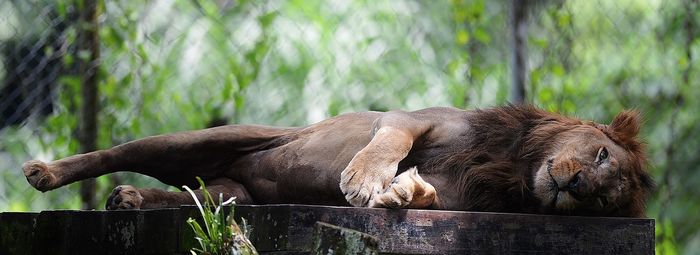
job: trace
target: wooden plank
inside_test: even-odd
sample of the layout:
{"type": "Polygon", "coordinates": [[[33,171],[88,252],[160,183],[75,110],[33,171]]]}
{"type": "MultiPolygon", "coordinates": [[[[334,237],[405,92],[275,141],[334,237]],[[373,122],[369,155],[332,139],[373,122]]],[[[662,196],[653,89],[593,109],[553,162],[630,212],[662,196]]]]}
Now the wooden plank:
{"type": "Polygon", "coordinates": [[[67,231],[64,239],[67,253],[74,254],[105,254],[103,244],[104,233],[105,229],[103,228],[104,218],[104,213],[97,211],[61,211],[53,213],[49,213],[46,218],[53,218],[61,214],[65,219],[67,231]],[[74,240],[81,240],[78,242],[72,240],[74,240]]]}
{"type": "MultiPolygon", "coordinates": [[[[137,249],[139,254],[174,254],[178,252],[180,240],[179,241],[180,233],[184,225],[188,227],[186,222],[180,220],[179,214],[180,210],[175,208],[169,209],[147,210],[142,210],[143,217],[139,231],[137,241],[137,249]]],[[[187,251],[182,252],[186,253],[187,251]]]]}
{"type": "MultiPolygon", "coordinates": [[[[297,205],[240,205],[235,208],[235,219],[246,218],[252,227],[251,239],[260,253],[281,254],[306,254],[313,250],[313,235],[315,222],[320,221],[370,234],[379,238],[379,248],[381,253],[410,254],[482,254],[505,253],[534,254],[564,253],[569,254],[654,254],[654,219],[608,218],[445,211],[419,210],[399,210],[297,205]]],[[[194,206],[177,209],[119,211],[47,211],[39,213],[0,213],[0,254],[74,254],[83,253],[118,254],[130,253],[139,254],[187,254],[189,249],[196,244],[190,228],[185,222],[188,217],[200,215],[194,206]]]]}
{"type": "MultiPolygon", "coordinates": [[[[253,215],[271,220],[267,225],[282,222],[289,222],[288,227],[281,224],[271,231],[253,231],[254,244],[262,237],[271,235],[286,236],[287,244],[275,247],[265,246],[257,246],[259,251],[311,251],[313,225],[317,220],[377,236],[380,240],[380,251],[386,253],[417,254],[473,254],[512,253],[543,254],[556,253],[641,254],[654,254],[654,219],[611,218],[496,213],[420,210],[399,210],[321,206],[289,205],[267,205],[259,212],[260,206],[238,206],[239,216],[253,215]]],[[[265,225],[264,220],[253,226],[258,228],[265,225]]]]}
{"type": "Polygon", "coordinates": [[[378,238],[371,235],[354,230],[340,227],[322,222],[316,222],[314,229],[313,243],[314,248],[312,251],[313,254],[364,254],[375,255],[379,253],[378,244],[379,242],[378,238]]]}
{"type": "MultiPolygon", "coordinates": [[[[296,247],[296,251],[309,251],[310,247],[301,248],[290,244],[289,234],[291,206],[271,206],[239,205],[235,208],[234,216],[237,222],[241,223],[240,219],[245,218],[248,224],[252,227],[250,239],[258,251],[289,251],[296,247]]],[[[309,231],[312,231],[313,226],[310,225],[309,231]]]]}
{"type": "Polygon", "coordinates": [[[19,255],[28,254],[34,254],[33,250],[34,228],[38,214],[34,213],[24,213],[7,212],[3,213],[0,213],[0,254],[15,254],[19,255]]]}
{"type": "Polygon", "coordinates": [[[125,210],[123,211],[113,211],[103,212],[105,218],[102,226],[102,230],[104,234],[102,246],[103,248],[103,254],[138,254],[138,241],[141,237],[139,234],[139,230],[145,223],[139,210],[125,210]]]}
{"type": "Polygon", "coordinates": [[[32,253],[37,254],[69,254],[68,246],[71,245],[69,234],[69,220],[70,214],[66,211],[54,211],[50,212],[42,212],[38,214],[34,231],[32,253]]]}

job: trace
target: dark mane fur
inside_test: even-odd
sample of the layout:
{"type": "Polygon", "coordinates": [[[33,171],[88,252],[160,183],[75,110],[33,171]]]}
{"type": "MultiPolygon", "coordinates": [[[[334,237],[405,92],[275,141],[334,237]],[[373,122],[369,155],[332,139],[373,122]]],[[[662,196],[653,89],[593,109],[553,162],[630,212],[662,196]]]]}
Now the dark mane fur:
{"type": "MultiPolygon", "coordinates": [[[[585,123],[579,120],[544,111],[529,105],[509,105],[501,107],[474,111],[466,119],[471,127],[470,137],[474,139],[458,151],[434,159],[427,163],[432,169],[450,169],[457,183],[461,202],[465,210],[539,213],[538,208],[539,203],[532,193],[532,169],[537,168],[547,154],[553,137],[562,132],[570,130],[578,125],[595,123],[585,123]]],[[[630,148],[635,155],[644,155],[641,145],[634,143],[630,148]]],[[[641,171],[642,165],[634,165],[635,170],[641,171]]]]}
{"type": "Polygon", "coordinates": [[[632,172],[634,177],[631,181],[632,189],[641,190],[641,196],[632,197],[630,201],[625,205],[621,205],[626,211],[620,213],[626,215],[643,215],[645,207],[645,203],[646,199],[655,187],[654,181],[644,169],[647,164],[647,159],[645,151],[645,145],[636,138],[639,132],[639,113],[636,111],[624,111],[617,115],[610,125],[595,125],[612,140],[626,149],[629,153],[631,165],[629,170],[632,172]]]}

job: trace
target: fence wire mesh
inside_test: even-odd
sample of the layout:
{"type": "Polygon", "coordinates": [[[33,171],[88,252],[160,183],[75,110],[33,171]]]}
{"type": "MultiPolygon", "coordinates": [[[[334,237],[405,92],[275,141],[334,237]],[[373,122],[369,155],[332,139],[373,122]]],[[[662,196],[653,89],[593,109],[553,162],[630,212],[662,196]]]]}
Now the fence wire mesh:
{"type": "MultiPolygon", "coordinates": [[[[439,105],[451,105],[462,108],[484,107],[505,103],[509,98],[513,30],[509,25],[511,1],[463,0],[443,1],[284,1],[176,0],[142,1],[98,1],[98,24],[99,60],[90,63],[98,74],[97,148],[104,148],[149,135],[234,123],[250,123],[291,126],[304,125],[345,112],[366,110],[415,109],[439,105]]],[[[700,218],[688,214],[700,210],[696,185],[700,180],[697,130],[697,99],[698,5],[697,0],[667,1],[626,0],[622,1],[541,1],[526,1],[526,24],[525,99],[539,107],[606,122],[622,108],[637,108],[646,114],[644,137],[648,137],[650,168],[659,185],[651,200],[648,214],[658,218],[659,249],[700,250],[700,218]]],[[[0,210],[34,210],[82,207],[78,185],[43,194],[30,188],[19,170],[22,162],[32,158],[48,161],[80,152],[82,87],[86,79],[81,65],[90,59],[82,33],[89,25],[81,18],[89,1],[8,0],[0,2],[0,171],[0,210]]],[[[102,203],[113,185],[127,183],[145,186],[165,187],[152,179],[122,173],[99,178],[94,192],[102,203]]]]}

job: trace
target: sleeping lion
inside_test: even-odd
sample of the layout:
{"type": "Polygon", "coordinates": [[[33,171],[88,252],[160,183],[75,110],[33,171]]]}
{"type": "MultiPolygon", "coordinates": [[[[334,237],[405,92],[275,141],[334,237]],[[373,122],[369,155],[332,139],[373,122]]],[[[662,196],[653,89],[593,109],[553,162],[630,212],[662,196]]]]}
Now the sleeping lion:
{"type": "MultiPolygon", "coordinates": [[[[639,116],[635,111],[623,111],[608,125],[574,119],[524,105],[510,105],[496,108],[466,111],[452,108],[431,108],[410,112],[399,111],[348,113],[306,127],[286,128],[250,125],[233,125],[145,138],[107,149],[73,156],[47,163],[35,160],[26,162],[22,167],[29,184],[43,192],[81,180],[119,171],[131,171],[151,176],[167,184],[179,187],[197,185],[195,177],[201,176],[210,192],[236,198],[238,204],[296,203],[328,205],[349,205],[361,207],[411,208],[603,216],[644,217],[646,197],[654,183],[645,171],[645,154],[643,146],[638,140],[639,116]]],[[[109,196],[106,206],[107,210],[173,207],[194,203],[188,192],[175,192],[122,185],[116,187],[109,196]]]]}

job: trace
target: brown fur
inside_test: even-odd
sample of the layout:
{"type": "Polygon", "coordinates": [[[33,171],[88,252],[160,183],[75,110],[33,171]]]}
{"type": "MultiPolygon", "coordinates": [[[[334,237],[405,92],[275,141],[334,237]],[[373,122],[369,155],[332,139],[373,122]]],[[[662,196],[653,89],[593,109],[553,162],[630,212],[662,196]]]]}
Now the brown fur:
{"type": "Polygon", "coordinates": [[[620,214],[638,215],[637,216],[643,215],[645,208],[645,200],[655,185],[652,179],[644,169],[647,164],[647,159],[644,144],[640,142],[637,138],[640,128],[639,117],[639,112],[633,111],[624,111],[617,115],[609,126],[604,126],[603,131],[611,139],[625,148],[629,153],[631,158],[629,169],[632,175],[633,184],[633,188],[641,193],[631,198],[628,205],[622,206],[628,210],[620,214]]]}
{"type": "MultiPolygon", "coordinates": [[[[636,112],[627,111],[619,114],[610,125],[596,124],[543,111],[534,107],[509,105],[490,109],[465,111],[449,108],[431,108],[413,112],[361,113],[345,114],[304,128],[279,128],[235,125],[147,138],[106,150],[74,156],[49,163],[30,161],[23,168],[29,182],[39,190],[50,190],[74,181],[116,171],[128,170],[146,174],[172,185],[191,184],[195,176],[200,176],[214,189],[226,196],[238,196],[245,203],[296,203],[396,207],[423,207],[461,210],[643,217],[645,199],[653,184],[644,169],[646,161],[643,144],[638,141],[639,117],[636,112]],[[610,151],[610,158],[598,163],[596,154],[603,148],[610,151]],[[418,170],[408,175],[401,174],[415,166],[418,170]],[[581,186],[573,185],[576,178],[580,179],[581,186]]],[[[190,202],[189,194],[158,191],[123,186],[111,194],[107,207],[113,209],[173,206],[190,202]]]]}
{"type": "MultiPolygon", "coordinates": [[[[625,169],[632,176],[633,186],[630,196],[618,210],[604,213],[611,216],[643,216],[644,202],[649,192],[653,187],[653,181],[643,169],[646,163],[643,144],[636,139],[639,130],[638,113],[630,111],[623,112],[608,126],[589,122],[585,123],[579,120],[551,113],[529,106],[511,106],[475,111],[471,123],[476,131],[473,135],[475,141],[467,145],[460,151],[432,159],[427,164],[427,169],[451,169],[455,178],[459,180],[459,191],[462,210],[477,210],[519,212],[554,212],[540,207],[532,193],[532,181],[533,171],[547,156],[552,147],[553,137],[570,130],[577,126],[587,125],[601,129],[612,140],[626,148],[632,163],[625,169]]],[[[586,211],[557,213],[595,215],[599,213],[586,211]]]]}

